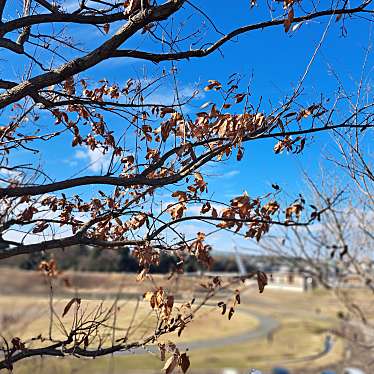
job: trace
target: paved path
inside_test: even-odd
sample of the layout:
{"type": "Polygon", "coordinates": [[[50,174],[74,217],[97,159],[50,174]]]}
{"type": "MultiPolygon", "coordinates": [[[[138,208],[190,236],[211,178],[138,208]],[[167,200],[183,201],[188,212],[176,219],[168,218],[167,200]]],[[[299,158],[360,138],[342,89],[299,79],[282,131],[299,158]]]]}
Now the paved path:
{"type": "MultiPolygon", "coordinates": [[[[195,350],[217,348],[240,343],[251,341],[267,336],[276,330],[281,325],[278,321],[268,316],[260,314],[258,312],[246,310],[241,310],[240,312],[251,316],[257,319],[259,323],[255,329],[246,331],[238,335],[226,336],[221,338],[197,340],[195,341],[178,344],[178,348],[182,351],[187,350],[195,350]]],[[[326,346],[318,353],[298,358],[286,360],[279,360],[279,364],[288,364],[298,362],[312,361],[327,355],[331,350],[333,345],[326,346]]],[[[116,352],[115,355],[127,355],[151,353],[159,354],[159,350],[157,346],[151,345],[144,348],[137,348],[130,351],[124,351],[116,352]]]]}
{"type": "MultiPolygon", "coordinates": [[[[187,349],[191,351],[194,350],[215,348],[251,341],[266,336],[279,327],[279,322],[270,317],[258,313],[253,311],[241,310],[240,312],[256,318],[259,322],[258,326],[252,330],[249,330],[237,335],[227,336],[220,338],[199,340],[178,344],[178,348],[182,351],[187,349]]],[[[142,348],[137,348],[130,351],[123,351],[115,353],[121,355],[142,354],[151,352],[155,353],[158,352],[158,347],[153,345],[142,348]]]]}

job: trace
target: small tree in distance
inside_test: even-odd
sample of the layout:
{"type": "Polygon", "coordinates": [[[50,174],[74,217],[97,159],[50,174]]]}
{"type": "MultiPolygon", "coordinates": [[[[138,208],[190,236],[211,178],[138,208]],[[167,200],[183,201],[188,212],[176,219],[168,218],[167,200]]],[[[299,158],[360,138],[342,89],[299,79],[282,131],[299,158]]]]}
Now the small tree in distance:
{"type": "MultiPolygon", "coordinates": [[[[372,1],[357,2],[353,7],[344,1],[330,2],[316,6],[290,0],[257,6],[272,9],[272,17],[267,20],[235,28],[223,34],[207,13],[189,1],[171,0],[161,4],[138,1],[83,1],[73,10],[45,0],[25,0],[18,10],[8,0],[0,0],[0,47],[6,50],[2,70],[8,76],[0,81],[2,121],[0,132],[1,172],[0,259],[41,252],[53,254],[53,250],[82,244],[102,249],[128,248],[140,267],[139,282],[148,277],[151,265],[158,265],[162,253],[176,257],[177,272],[181,270],[186,257],[192,256],[205,267],[211,266],[212,260],[206,237],[219,229],[259,240],[272,226],[309,226],[334,204],[333,198],[321,206],[308,208],[303,197],[299,196],[283,207],[280,202],[280,188],[275,183],[271,191],[257,198],[239,191],[237,196],[228,201],[215,200],[209,193],[204,171],[206,166],[233,158],[240,162],[244,156],[245,144],[273,138],[275,154],[287,151],[297,154],[303,151],[308,135],[341,130],[347,132],[373,127],[370,121],[372,102],[355,107],[352,113],[336,114],[337,103],[320,96],[307,105],[300,105],[299,98],[313,58],[295,88],[275,106],[253,105],[238,73],[228,77],[210,77],[203,89],[210,100],[192,113],[191,104],[201,105],[197,92],[183,99],[178,86],[177,61],[205,57],[224,48],[226,44],[242,34],[279,27],[286,32],[295,32],[308,21],[329,19],[344,26],[353,18],[364,20],[372,14],[372,1]],[[48,153],[54,147],[63,147],[67,155],[82,146],[101,157],[106,157],[105,169],[86,168],[73,175],[60,178],[61,170],[45,170],[39,156],[48,153]],[[142,64],[146,61],[157,64],[172,63],[152,79],[129,78],[122,85],[95,74],[95,69],[108,60],[113,70],[117,59],[130,59],[142,64]],[[173,81],[175,101],[171,104],[153,94],[165,80],[173,81]],[[78,38],[93,29],[101,30],[101,37],[93,43],[80,43],[78,38]],[[183,223],[197,222],[205,228],[188,237],[183,230],[183,223]],[[18,69],[15,75],[9,68],[9,60],[14,61],[18,69]],[[180,20],[192,12],[194,17],[190,24],[180,20]],[[134,48],[141,38],[146,49],[134,48]],[[218,39],[212,39],[211,30],[219,34],[218,39]],[[29,161],[19,163],[25,153],[29,161]]],[[[207,295],[197,307],[189,299],[176,308],[173,296],[161,288],[150,290],[144,296],[159,316],[154,332],[140,340],[130,341],[128,336],[104,344],[98,343],[98,332],[115,310],[100,314],[89,324],[80,314],[81,299],[75,297],[66,305],[63,316],[75,310],[77,323],[58,341],[44,335],[27,343],[17,336],[1,346],[4,354],[0,359],[0,368],[12,368],[15,362],[31,356],[63,356],[69,354],[88,357],[101,356],[157,343],[160,336],[176,331],[180,334],[203,304],[221,288],[222,281],[217,278],[205,285],[207,295]]],[[[173,353],[164,366],[169,374],[178,364],[185,373],[189,365],[188,357],[172,344],[166,347],[160,344],[161,358],[167,351],[173,353]]],[[[56,263],[52,260],[40,263],[41,270],[52,279],[56,273],[56,263]]],[[[257,277],[261,293],[266,283],[266,275],[259,270],[247,277],[257,277]]],[[[228,314],[230,319],[240,298],[237,292],[228,314]]]]}

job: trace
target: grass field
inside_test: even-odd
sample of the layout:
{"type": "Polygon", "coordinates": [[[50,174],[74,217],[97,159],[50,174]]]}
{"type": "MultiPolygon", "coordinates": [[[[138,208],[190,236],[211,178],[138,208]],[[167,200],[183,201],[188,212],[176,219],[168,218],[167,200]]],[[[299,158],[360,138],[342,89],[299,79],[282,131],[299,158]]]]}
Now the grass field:
{"type": "MultiPolygon", "coordinates": [[[[48,337],[50,318],[48,299],[44,297],[0,296],[0,307],[3,322],[15,317],[12,322],[2,326],[3,335],[9,338],[20,335],[25,340],[32,338],[40,334],[44,337],[48,337]]],[[[176,342],[187,342],[199,339],[202,335],[214,339],[226,336],[235,335],[245,330],[250,330],[256,327],[258,323],[256,319],[238,310],[235,316],[230,322],[220,314],[216,308],[205,306],[197,315],[180,337],[175,333],[166,335],[160,340],[172,340],[176,342]]],[[[133,300],[118,300],[117,305],[118,309],[115,322],[118,336],[126,333],[130,328],[129,339],[136,341],[147,335],[151,334],[155,327],[156,317],[147,301],[142,301],[138,304],[133,300]],[[135,310],[137,315],[131,324],[135,310]]],[[[73,323],[73,311],[62,318],[61,316],[68,299],[60,299],[53,302],[55,314],[52,325],[52,338],[57,339],[64,338],[63,330],[60,325],[60,320],[68,332],[73,323]]],[[[113,300],[100,301],[96,300],[82,300],[81,308],[87,316],[100,304],[107,310],[113,305],[113,300]]],[[[106,323],[113,327],[114,318],[110,318],[106,323]]]]}
{"type": "MultiPolygon", "coordinates": [[[[193,370],[200,369],[205,373],[223,367],[247,368],[254,367],[265,370],[275,365],[285,365],[296,368],[318,368],[332,365],[340,360],[344,351],[343,341],[335,340],[332,352],[323,357],[315,358],[323,349],[324,340],[330,329],[338,325],[337,313],[342,307],[332,293],[319,291],[308,293],[303,293],[269,290],[260,295],[255,288],[249,288],[242,295],[242,303],[230,321],[219,313],[218,308],[207,306],[203,308],[179,339],[175,336],[163,337],[178,343],[212,339],[216,341],[224,337],[237,335],[256,328],[259,323],[255,317],[247,314],[249,312],[270,317],[279,322],[279,327],[270,335],[236,344],[229,344],[225,346],[193,350],[189,352],[193,370]]],[[[49,309],[48,290],[34,273],[17,272],[16,286],[12,291],[9,285],[5,295],[0,295],[0,320],[3,335],[9,337],[21,335],[28,338],[40,334],[47,336],[49,328],[49,309]],[[33,284],[30,292],[23,286],[31,279],[37,279],[38,284],[33,284]]],[[[159,372],[163,364],[156,355],[148,353],[142,355],[120,356],[109,357],[92,360],[80,359],[42,359],[38,358],[26,360],[16,365],[14,373],[57,373],[78,373],[85,374],[106,373],[159,372]]],[[[84,279],[85,287],[80,287],[79,292],[91,292],[93,287],[88,287],[93,278],[95,293],[103,300],[103,308],[107,308],[113,304],[112,294],[116,293],[120,284],[126,295],[129,290],[135,295],[143,292],[146,285],[137,285],[133,280],[133,276],[108,275],[104,288],[98,281],[104,274],[89,274],[90,282],[86,279],[84,274],[77,274],[74,279],[84,279]]],[[[148,303],[142,300],[138,305],[136,320],[131,324],[130,337],[135,340],[151,332],[155,325],[155,318],[148,303]]],[[[137,304],[134,298],[126,298],[118,300],[118,310],[115,321],[119,334],[126,333],[137,304]]],[[[64,307],[70,298],[64,292],[55,296],[53,306],[57,316],[61,316],[64,307]]],[[[179,282],[179,292],[185,292],[199,284],[200,280],[188,279],[183,283],[179,282]]],[[[87,313],[101,302],[97,300],[85,299],[83,296],[81,308],[87,313]]],[[[52,332],[54,337],[61,336],[58,320],[55,316],[52,332]]],[[[60,318],[67,327],[72,323],[72,309],[65,318],[60,318]]],[[[164,278],[160,278],[156,280],[164,283],[164,278]]],[[[110,319],[109,325],[114,322],[110,319]]]]}

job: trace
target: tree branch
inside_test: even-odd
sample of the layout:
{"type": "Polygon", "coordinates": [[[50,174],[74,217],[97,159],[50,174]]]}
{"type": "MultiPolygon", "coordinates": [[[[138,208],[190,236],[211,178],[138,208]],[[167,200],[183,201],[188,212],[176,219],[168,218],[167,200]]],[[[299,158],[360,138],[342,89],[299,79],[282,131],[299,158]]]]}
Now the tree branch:
{"type": "Polygon", "coordinates": [[[37,0],[35,1],[44,7],[48,10],[53,13],[60,13],[58,9],[58,6],[50,4],[48,1],[44,0],[37,0]]]}
{"type": "MultiPolygon", "coordinates": [[[[267,21],[238,28],[225,35],[219,39],[209,47],[205,49],[201,49],[177,52],[173,53],[155,53],[143,51],[131,50],[114,50],[111,55],[111,57],[129,57],[147,60],[158,63],[158,62],[175,60],[188,59],[194,57],[204,57],[219,49],[221,46],[235,37],[248,32],[261,29],[282,25],[284,24],[285,19],[281,19],[277,20],[267,21]]],[[[358,7],[349,9],[344,8],[335,10],[331,9],[318,12],[299,17],[294,18],[293,23],[305,22],[306,21],[325,16],[351,14],[362,12],[371,2],[371,0],[364,3],[358,7]]]]}
{"type": "Polygon", "coordinates": [[[0,260],[18,255],[24,254],[28,254],[60,248],[66,248],[75,245],[79,244],[83,244],[102,247],[111,248],[140,245],[145,244],[145,241],[141,239],[137,240],[109,241],[99,240],[92,238],[83,237],[80,235],[74,235],[65,238],[59,239],[53,239],[44,241],[39,243],[20,245],[4,249],[0,249],[0,260]]]}
{"type": "Polygon", "coordinates": [[[0,24],[2,23],[2,19],[3,13],[6,3],[7,0],[0,0],[0,24]]]}
{"type": "MultiPolygon", "coordinates": [[[[9,197],[35,196],[81,186],[90,185],[108,185],[126,187],[130,187],[142,185],[159,187],[178,182],[185,177],[188,172],[188,166],[183,169],[185,172],[166,177],[150,179],[145,176],[154,171],[161,166],[167,159],[178,151],[182,147],[177,147],[165,153],[155,164],[152,164],[139,175],[127,178],[110,176],[85,176],[42,185],[3,188],[0,188],[0,198],[9,197]]],[[[303,135],[342,128],[367,128],[367,125],[352,126],[345,122],[334,126],[313,128],[300,130],[279,132],[275,133],[250,134],[242,138],[244,142],[262,139],[299,135],[303,135]]],[[[209,152],[202,155],[202,159],[193,161],[194,170],[203,165],[223,149],[214,149],[209,152]]],[[[217,137],[191,144],[191,148],[219,141],[230,141],[230,139],[217,137]]]]}
{"type": "Polygon", "coordinates": [[[6,33],[11,32],[24,27],[38,24],[55,23],[70,23],[87,24],[96,25],[115,22],[123,20],[127,20],[129,18],[123,12],[119,12],[114,14],[108,15],[86,15],[72,14],[62,13],[44,14],[32,15],[13,20],[3,23],[0,27],[0,36],[4,36],[6,33]]]}
{"type": "Polygon", "coordinates": [[[5,107],[23,98],[31,93],[51,85],[59,83],[76,74],[84,71],[96,65],[110,56],[112,51],[116,49],[139,30],[149,23],[155,21],[160,21],[167,18],[178,10],[183,4],[184,0],[173,0],[162,5],[143,12],[139,12],[131,18],[131,20],[121,27],[112,37],[90,53],[83,57],[75,59],[59,67],[54,69],[47,73],[34,77],[27,81],[23,82],[12,88],[7,92],[0,95],[0,109],[5,107]]]}
{"type": "Polygon", "coordinates": [[[15,53],[19,54],[23,54],[24,52],[24,50],[23,45],[16,43],[9,39],[5,38],[0,38],[0,48],[5,48],[15,53]]]}
{"type": "Polygon", "coordinates": [[[141,175],[128,178],[105,176],[87,176],[70,179],[44,185],[40,185],[23,187],[19,187],[0,189],[0,197],[20,197],[26,195],[34,196],[80,186],[91,185],[107,185],[127,187],[140,185],[149,186],[160,186],[176,182],[181,179],[177,175],[163,178],[149,179],[141,175]]]}

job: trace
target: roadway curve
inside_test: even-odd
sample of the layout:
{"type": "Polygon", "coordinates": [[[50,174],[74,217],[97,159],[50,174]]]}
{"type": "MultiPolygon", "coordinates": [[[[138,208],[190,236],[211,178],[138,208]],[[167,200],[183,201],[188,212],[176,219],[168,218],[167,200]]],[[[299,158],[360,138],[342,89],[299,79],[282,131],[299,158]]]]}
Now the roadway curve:
{"type": "MultiPolygon", "coordinates": [[[[241,334],[212,339],[206,339],[182,343],[178,343],[178,348],[182,351],[187,349],[190,350],[195,350],[215,348],[251,341],[268,335],[279,327],[279,322],[270,317],[252,311],[242,310],[240,312],[256,318],[260,322],[255,329],[246,331],[241,334]]],[[[145,348],[137,348],[130,351],[120,351],[115,354],[121,355],[142,354],[151,352],[156,353],[159,351],[157,346],[152,345],[145,348]]]]}
{"type": "MultiPolygon", "coordinates": [[[[253,311],[245,310],[241,310],[240,312],[256,318],[259,322],[256,328],[252,330],[248,330],[240,334],[213,339],[206,339],[182,343],[178,343],[178,347],[180,351],[189,350],[196,350],[218,348],[226,346],[255,340],[269,335],[277,329],[280,325],[280,322],[270,317],[253,311]]],[[[332,345],[329,347],[325,347],[318,353],[288,360],[279,360],[278,364],[288,364],[297,362],[312,361],[320,358],[328,354],[332,350],[332,345]]],[[[128,351],[124,351],[116,352],[115,355],[127,355],[151,353],[158,354],[159,350],[157,346],[152,345],[142,348],[138,348],[128,351]]]]}

